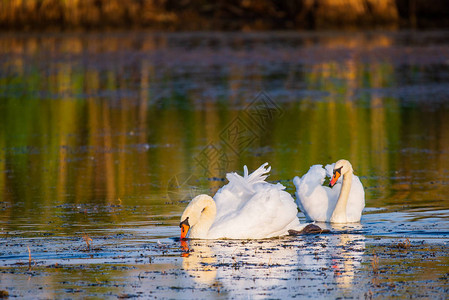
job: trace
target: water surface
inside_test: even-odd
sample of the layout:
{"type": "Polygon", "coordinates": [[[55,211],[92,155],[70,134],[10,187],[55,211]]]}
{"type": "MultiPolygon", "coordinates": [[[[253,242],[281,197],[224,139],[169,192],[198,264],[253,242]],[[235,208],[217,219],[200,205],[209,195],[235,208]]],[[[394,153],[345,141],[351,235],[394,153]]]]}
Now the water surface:
{"type": "Polygon", "coordinates": [[[218,33],[171,33],[127,32],[72,34],[0,34],[0,239],[1,289],[20,297],[142,296],[211,298],[330,297],[389,297],[411,295],[443,297],[449,290],[448,263],[449,209],[449,31],[428,32],[218,33]],[[269,181],[282,183],[293,194],[292,177],[306,173],[310,165],[331,163],[341,158],[350,160],[365,186],[367,207],[360,225],[332,228],[332,234],[261,241],[191,241],[188,254],[174,238],[179,235],[179,217],[189,200],[198,193],[213,193],[226,183],[225,174],[230,171],[242,172],[245,163],[252,171],[267,161],[273,166],[269,181]],[[91,249],[87,247],[82,235],[93,238],[91,249]],[[30,270],[28,247],[33,257],[30,270]]]}

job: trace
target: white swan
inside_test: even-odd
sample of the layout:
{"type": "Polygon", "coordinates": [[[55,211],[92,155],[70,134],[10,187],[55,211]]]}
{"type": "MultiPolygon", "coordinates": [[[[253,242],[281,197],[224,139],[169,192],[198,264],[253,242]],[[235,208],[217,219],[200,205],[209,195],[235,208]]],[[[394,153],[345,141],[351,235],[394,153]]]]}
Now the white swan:
{"type": "Polygon", "coordinates": [[[302,227],[297,216],[297,207],[291,195],[284,191],[285,187],[280,183],[272,184],[265,181],[271,168],[265,163],[250,175],[245,165],[243,177],[235,173],[228,173],[226,176],[229,182],[219,190],[213,198],[207,195],[196,196],[189,204],[184,211],[181,218],[181,240],[189,234],[189,238],[210,239],[228,238],[233,239],[256,239],[280,236],[288,234],[288,229],[300,230],[302,227]]]}
{"type": "Polygon", "coordinates": [[[363,186],[358,177],[353,174],[352,165],[346,160],[339,160],[335,164],[327,165],[324,170],[322,165],[314,165],[309,170],[301,179],[297,176],[292,180],[296,188],[296,196],[298,205],[300,209],[305,215],[307,220],[322,222],[341,223],[360,222],[362,211],[365,205],[364,190],[363,186]],[[326,176],[326,172],[329,177],[333,174],[332,179],[329,185],[332,189],[322,185],[326,176]],[[343,177],[342,181],[339,177],[343,177]]]}

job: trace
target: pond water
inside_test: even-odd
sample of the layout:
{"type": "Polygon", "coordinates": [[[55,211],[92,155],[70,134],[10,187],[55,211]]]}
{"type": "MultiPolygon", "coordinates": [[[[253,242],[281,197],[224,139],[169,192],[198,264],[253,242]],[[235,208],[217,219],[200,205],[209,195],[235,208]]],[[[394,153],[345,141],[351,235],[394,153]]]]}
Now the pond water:
{"type": "Polygon", "coordinates": [[[154,32],[48,33],[42,34],[2,33],[0,41],[0,289],[20,298],[127,297],[189,298],[233,298],[340,297],[373,298],[417,296],[445,298],[449,287],[449,31],[417,32],[358,32],[162,33],[154,32]],[[320,224],[332,233],[258,241],[192,241],[180,244],[179,217],[190,199],[198,193],[212,194],[226,183],[225,174],[231,171],[242,173],[244,164],[252,171],[267,161],[272,167],[269,181],[282,183],[294,195],[293,176],[305,174],[311,165],[332,163],[341,158],[349,159],[365,187],[366,207],[360,224],[340,227],[320,224]]]}

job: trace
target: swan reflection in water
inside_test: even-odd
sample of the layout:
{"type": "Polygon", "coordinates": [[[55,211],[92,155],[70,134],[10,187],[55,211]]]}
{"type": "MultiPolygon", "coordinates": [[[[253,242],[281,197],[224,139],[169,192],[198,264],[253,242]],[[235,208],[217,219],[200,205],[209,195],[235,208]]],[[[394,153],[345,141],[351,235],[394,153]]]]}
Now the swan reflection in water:
{"type": "MultiPolygon", "coordinates": [[[[305,240],[305,244],[298,252],[299,263],[305,270],[318,272],[320,270],[327,275],[332,275],[333,282],[327,282],[329,279],[323,283],[329,284],[333,284],[342,289],[351,289],[356,272],[361,266],[363,255],[365,251],[365,237],[361,234],[357,233],[363,226],[359,223],[355,224],[332,224],[332,230],[333,234],[317,236],[314,240],[309,241],[305,240]],[[310,255],[312,251],[313,255],[310,255]]],[[[307,276],[307,273],[303,273],[303,276],[307,276]]]]}
{"type": "Polygon", "coordinates": [[[183,240],[181,240],[181,246],[183,251],[182,256],[183,257],[182,266],[197,283],[210,285],[214,283],[217,275],[217,268],[216,257],[214,253],[212,248],[206,243],[183,240]],[[190,242],[192,242],[192,246],[188,246],[190,242]]]}
{"type": "Polygon", "coordinates": [[[358,224],[342,225],[333,224],[333,228],[338,230],[339,226],[342,230],[350,231],[348,233],[344,233],[336,236],[337,240],[335,249],[329,249],[335,251],[339,259],[335,261],[335,272],[337,272],[336,280],[339,287],[346,288],[351,288],[355,276],[356,270],[360,268],[363,255],[365,251],[365,237],[360,234],[352,234],[352,232],[362,229],[362,225],[359,222],[358,224]]]}
{"type": "Polygon", "coordinates": [[[343,289],[350,288],[357,270],[360,266],[365,246],[364,235],[348,233],[347,229],[341,234],[336,233],[330,234],[287,237],[274,239],[256,240],[195,240],[183,241],[183,268],[197,284],[218,287],[229,295],[243,297],[266,297],[272,295],[279,297],[284,293],[290,296],[295,294],[301,295],[324,286],[331,288],[343,289]]]}

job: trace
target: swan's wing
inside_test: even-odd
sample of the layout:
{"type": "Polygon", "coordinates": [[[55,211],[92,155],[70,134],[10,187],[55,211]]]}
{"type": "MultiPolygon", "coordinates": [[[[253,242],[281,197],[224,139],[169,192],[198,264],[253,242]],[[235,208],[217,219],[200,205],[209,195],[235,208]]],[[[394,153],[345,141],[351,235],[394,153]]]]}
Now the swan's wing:
{"type": "Polygon", "coordinates": [[[294,184],[296,188],[296,196],[298,205],[300,209],[305,215],[308,221],[319,221],[324,222],[329,220],[336,203],[341,186],[342,185],[337,183],[332,189],[323,185],[326,175],[326,171],[334,166],[330,165],[326,166],[326,170],[320,165],[314,165],[309,170],[300,180],[297,176],[294,179],[294,184]]]}
{"type": "Polygon", "coordinates": [[[333,176],[333,171],[335,164],[336,163],[331,163],[333,164],[329,164],[324,167],[326,172],[326,176],[331,177],[333,176]]]}
{"type": "Polygon", "coordinates": [[[265,182],[265,180],[269,175],[270,169],[271,171],[271,166],[268,166],[268,162],[267,162],[263,164],[256,170],[248,176],[248,172],[246,167],[245,165],[246,171],[245,178],[247,181],[248,185],[253,185],[257,183],[265,182]]]}
{"type": "Polygon", "coordinates": [[[281,189],[285,188],[281,185],[274,185],[266,183],[261,187],[257,187],[257,192],[236,210],[228,214],[216,219],[209,232],[210,238],[219,238],[223,237],[241,239],[251,238],[252,239],[273,237],[287,234],[288,230],[301,227],[297,218],[297,210],[293,198],[286,192],[281,189]]]}
{"type": "Polygon", "coordinates": [[[228,173],[226,176],[229,182],[218,191],[214,197],[217,207],[217,218],[220,218],[236,210],[251,197],[255,192],[255,186],[262,183],[266,184],[265,180],[268,176],[267,173],[272,169],[268,165],[268,163],[263,163],[259,168],[249,175],[248,174],[248,170],[246,166],[244,166],[244,175],[243,177],[234,172],[228,173]]]}
{"type": "Polygon", "coordinates": [[[325,195],[321,188],[323,182],[325,178],[325,172],[322,167],[322,165],[313,165],[309,170],[302,178],[296,177],[294,178],[293,182],[296,188],[296,193],[297,203],[300,210],[305,214],[307,221],[313,221],[315,216],[315,215],[312,211],[312,207],[316,205],[314,199],[317,197],[324,197],[325,195]]]}
{"type": "Polygon", "coordinates": [[[301,181],[309,186],[314,187],[319,185],[320,186],[322,185],[325,179],[326,174],[324,169],[323,169],[322,165],[312,165],[309,170],[301,179],[301,181]]]}
{"type": "Polygon", "coordinates": [[[269,163],[264,163],[257,169],[252,173],[248,176],[248,169],[246,165],[244,167],[244,175],[243,177],[234,172],[227,173],[226,177],[229,182],[226,186],[222,187],[233,191],[234,193],[243,192],[251,192],[249,193],[255,192],[253,188],[255,184],[265,182],[265,179],[269,176],[268,174],[272,168],[267,164],[269,163]]]}
{"type": "Polygon", "coordinates": [[[214,199],[216,203],[217,211],[216,219],[219,219],[226,215],[227,215],[237,210],[239,206],[241,206],[243,199],[242,197],[239,197],[239,193],[234,192],[230,189],[224,187],[215,194],[214,199]]]}
{"type": "MultiPolygon", "coordinates": [[[[296,198],[296,202],[300,210],[300,211],[304,213],[306,217],[306,219],[310,221],[311,219],[304,207],[303,204],[306,200],[302,193],[300,195],[299,190],[302,189],[302,183],[301,178],[300,178],[297,176],[295,176],[293,180],[293,182],[296,188],[296,193],[295,191],[296,198]]],[[[307,188],[309,187],[305,187],[303,188],[307,188]]],[[[308,192],[306,191],[305,191],[306,193],[308,192]]]]}

